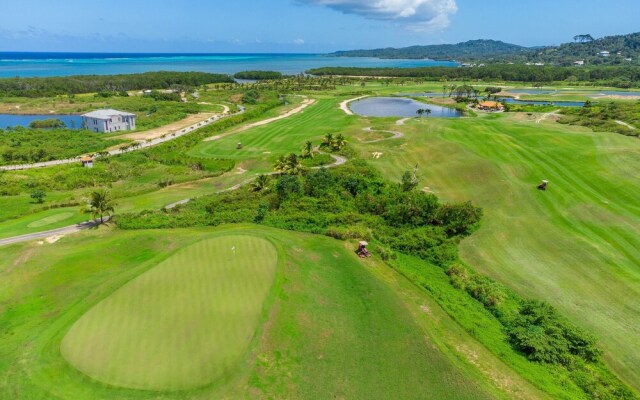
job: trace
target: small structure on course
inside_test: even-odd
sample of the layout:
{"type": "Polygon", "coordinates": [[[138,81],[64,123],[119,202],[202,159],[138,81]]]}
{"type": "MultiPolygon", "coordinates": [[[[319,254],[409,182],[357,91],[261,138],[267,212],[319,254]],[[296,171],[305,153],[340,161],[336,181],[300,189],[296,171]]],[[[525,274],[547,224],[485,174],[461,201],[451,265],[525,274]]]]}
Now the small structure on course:
{"type": "Polygon", "coordinates": [[[492,112],[500,111],[504,111],[504,106],[502,103],[494,101],[482,101],[484,102],[480,102],[477,106],[477,109],[485,111],[494,111],[492,112]]]}
{"type": "Polygon", "coordinates": [[[104,109],[95,111],[82,115],[83,126],[91,131],[104,133],[108,132],[112,132],[132,130],[136,128],[136,115],[131,113],[124,112],[112,109],[104,109]]]}
{"type": "Polygon", "coordinates": [[[93,163],[94,161],[92,157],[90,156],[84,156],[80,158],[81,164],[84,167],[89,168],[93,168],[94,164],[93,163]]]}

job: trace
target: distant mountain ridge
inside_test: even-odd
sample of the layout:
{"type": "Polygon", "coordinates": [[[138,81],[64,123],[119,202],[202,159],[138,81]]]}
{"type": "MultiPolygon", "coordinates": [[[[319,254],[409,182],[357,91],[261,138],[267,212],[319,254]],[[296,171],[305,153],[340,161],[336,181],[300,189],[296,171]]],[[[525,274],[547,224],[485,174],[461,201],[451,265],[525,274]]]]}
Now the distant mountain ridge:
{"type": "Polygon", "coordinates": [[[341,57],[375,57],[385,59],[416,59],[455,60],[463,62],[503,62],[526,63],[541,63],[564,66],[575,65],[636,65],[640,64],[640,32],[631,34],[611,36],[595,39],[588,35],[576,35],[574,43],[566,43],[559,46],[548,46],[526,47],[495,40],[472,40],[455,44],[415,46],[400,48],[384,48],[369,50],[338,51],[329,55],[341,57]]]}
{"type": "Polygon", "coordinates": [[[419,45],[401,48],[384,48],[369,50],[340,51],[330,54],[334,56],[345,57],[374,57],[388,59],[397,59],[401,58],[416,59],[449,60],[459,60],[470,61],[499,56],[518,54],[530,51],[530,49],[522,46],[506,43],[501,41],[480,39],[481,40],[472,40],[455,44],[427,45],[421,46],[419,45]]]}

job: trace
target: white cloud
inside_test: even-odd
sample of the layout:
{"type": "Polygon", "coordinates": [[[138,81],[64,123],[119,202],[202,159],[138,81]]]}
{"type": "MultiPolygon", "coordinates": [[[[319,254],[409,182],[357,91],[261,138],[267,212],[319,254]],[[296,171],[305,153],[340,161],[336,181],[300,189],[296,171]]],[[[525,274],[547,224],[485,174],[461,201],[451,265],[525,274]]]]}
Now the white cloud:
{"type": "Polygon", "coordinates": [[[305,44],[305,40],[301,38],[298,38],[292,41],[292,43],[296,45],[301,45],[305,44]]]}
{"type": "Polygon", "coordinates": [[[456,13],[458,8],[455,0],[296,0],[300,3],[321,5],[349,14],[360,15],[369,19],[401,22],[405,23],[414,30],[440,30],[450,25],[449,16],[456,13]]]}

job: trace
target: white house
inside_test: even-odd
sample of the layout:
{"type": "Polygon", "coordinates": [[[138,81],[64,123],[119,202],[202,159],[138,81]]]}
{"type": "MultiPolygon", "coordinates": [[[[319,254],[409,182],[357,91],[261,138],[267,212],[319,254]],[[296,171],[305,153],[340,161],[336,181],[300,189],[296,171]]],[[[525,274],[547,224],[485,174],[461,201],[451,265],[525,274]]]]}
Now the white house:
{"type": "Polygon", "coordinates": [[[87,129],[96,132],[114,132],[119,131],[132,130],[136,128],[136,115],[111,109],[104,109],[95,111],[82,115],[83,126],[87,129]]]}
{"type": "Polygon", "coordinates": [[[585,62],[584,60],[576,60],[578,61],[574,61],[573,65],[578,66],[582,66],[586,63],[585,62]]]}
{"type": "Polygon", "coordinates": [[[599,53],[598,54],[603,57],[608,57],[610,56],[610,52],[608,51],[602,51],[599,53]]]}

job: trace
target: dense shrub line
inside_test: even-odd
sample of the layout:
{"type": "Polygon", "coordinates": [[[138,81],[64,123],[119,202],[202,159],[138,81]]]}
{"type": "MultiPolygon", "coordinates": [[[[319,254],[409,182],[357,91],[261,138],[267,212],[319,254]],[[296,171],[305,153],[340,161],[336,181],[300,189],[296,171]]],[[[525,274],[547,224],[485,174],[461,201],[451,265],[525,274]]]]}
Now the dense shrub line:
{"type": "Polygon", "coordinates": [[[242,71],[234,74],[234,78],[238,79],[255,80],[273,80],[282,79],[283,76],[282,73],[275,71],[263,71],[254,70],[250,71],[242,71]]]}
{"type": "Polygon", "coordinates": [[[98,75],[89,75],[62,77],[14,78],[0,79],[0,96],[25,97],[46,97],[59,95],[101,92],[106,93],[121,92],[131,90],[154,89],[165,89],[176,86],[186,86],[195,87],[207,84],[220,83],[234,83],[232,77],[228,75],[206,73],[202,72],[177,72],[161,71],[136,74],[110,75],[106,76],[98,75]]]}
{"type": "Polygon", "coordinates": [[[595,131],[614,132],[629,136],[639,136],[640,134],[640,102],[631,103],[621,102],[597,103],[593,104],[589,102],[582,108],[576,108],[570,107],[562,111],[563,117],[558,121],[561,123],[588,127],[595,131]],[[625,125],[615,122],[624,121],[637,129],[632,129],[625,125]]]}
{"type": "Polygon", "coordinates": [[[0,130],[0,165],[22,164],[64,159],[78,156],[85,153],[95,152],[125,142],[122,140],[104,137],[104,134],[95,133],[84,130],[57,129],[37,130],[22,128],[15,128],[8,130],[0,130]]]}
{"type": "Polygon", "coordinates": [[[423,78],[429,80],[482,80],[524,82],[532,83],[568,81],[575,82],[586,82],[594,84],[604,84],[621,88],[640,87],[640,69],[632,66],[588,67],[581,68],[569,67],[539,66],[515,64],[492,64],[479,68],[437,67],[403,68],[373,68],[351,67],[327,67],[308,70],[307,73],[317,76],[335,75],[341,76],[382,77],[413,78],[423,78]]]}

